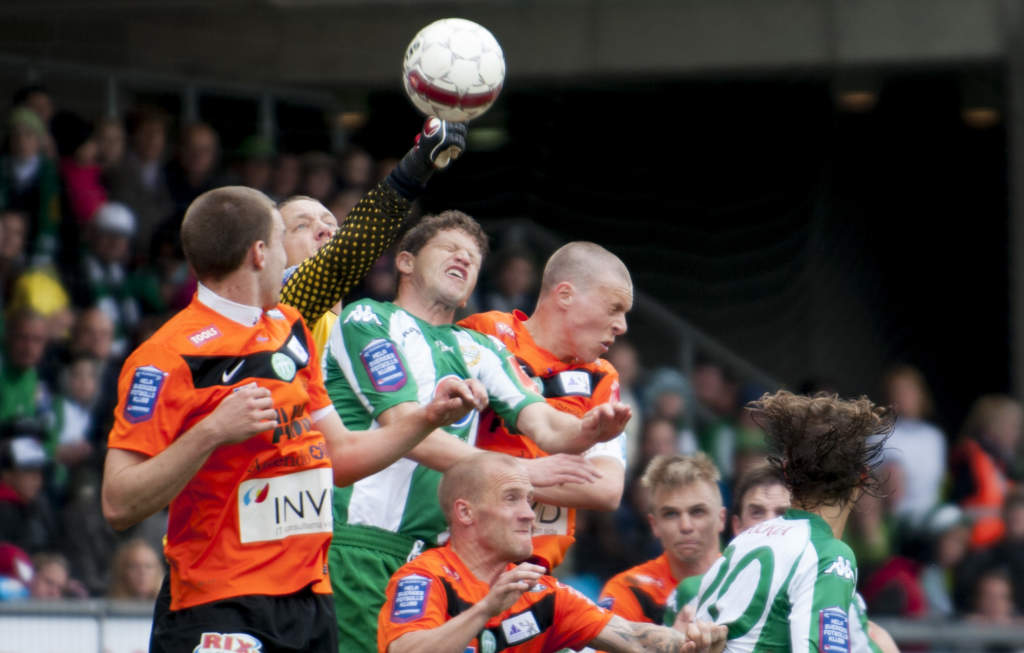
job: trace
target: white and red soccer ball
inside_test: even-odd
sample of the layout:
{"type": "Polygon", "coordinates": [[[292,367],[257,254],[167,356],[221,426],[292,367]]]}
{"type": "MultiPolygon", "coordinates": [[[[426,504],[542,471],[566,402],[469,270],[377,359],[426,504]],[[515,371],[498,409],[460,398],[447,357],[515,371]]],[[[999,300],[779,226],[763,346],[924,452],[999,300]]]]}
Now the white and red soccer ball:
{"type": "Polygon", "coordinates": [[[415,106],[424,113],[452,122],[464,122],[483,114],[494,102],[502,88],[506,69],[502,51],[496,39],[487,29],[471,21],[458,18],[448,18],[433,22],[419,31],[407,47],[403,67],[403,83],[407,94],[415,106]]]}

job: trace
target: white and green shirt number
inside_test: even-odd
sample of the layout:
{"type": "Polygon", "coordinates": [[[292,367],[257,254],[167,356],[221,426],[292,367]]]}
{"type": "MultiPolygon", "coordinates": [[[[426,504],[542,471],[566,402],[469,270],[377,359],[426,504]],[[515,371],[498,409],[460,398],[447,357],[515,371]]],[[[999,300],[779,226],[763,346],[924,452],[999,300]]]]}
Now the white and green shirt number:
{"type": "MultiPolygon", "coordinates": [[[[323,359],[325,384],[336,410],[349,430],[369,430],[378,426],[376,420],[383,411],[403,402],[429,403],[437,384],[446,377],[475,378],[487,389],[490,405],[508,424],[515,424],[523,406],[544,400],[519,380],[511,355],[497,339],[453,325],[432,325],[416,318],[394,304],[365,300],[348,305],[331,331],[323,359]]],[[[384,470],[359,481],[350,487],[335,489],[334,504],[336,529],[350,525],[373,526],[436,545],[446,526],[436,498],[440,473],[404,458],[384,470]]],[[[474,444],[479,418],[476,410],[444,430],[464,441],[474,444]]]]}
{"type": "Polygon", "coordinates": [[[695,607],[697,619],[728,625],[727,651],[792,651],[798,653],[816,651],[833,653],[876,650],[866,636],[866,617],[857,611],[854,597],[857,574],[855,557],[849,547],[833,536],[830,528],[821,518],[806,512],[791,510],[783,517],[764,522],[742,533],[733,540],[720,558],[703,576],[685,579],[667,602],[665,620],[671,626],[680,607],[688,604],[695,607]]]}

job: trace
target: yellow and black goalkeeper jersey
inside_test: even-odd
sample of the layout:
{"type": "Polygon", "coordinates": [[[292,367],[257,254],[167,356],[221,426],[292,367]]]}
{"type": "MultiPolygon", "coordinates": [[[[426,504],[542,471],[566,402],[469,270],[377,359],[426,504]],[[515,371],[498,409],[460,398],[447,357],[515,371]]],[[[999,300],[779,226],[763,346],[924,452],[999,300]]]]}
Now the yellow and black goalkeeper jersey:
{"type": "Polygon", "coordinates": [[[286,279],[280,302],[298,309],[306,323],[312,327],[318,319],[340,301],[368,272],[374,263],[394,241],[411,208],[411,201],[402,196],[386,179],[369,191],[351,211],[338,231],[314,256],[306,260],[286,279]]]}

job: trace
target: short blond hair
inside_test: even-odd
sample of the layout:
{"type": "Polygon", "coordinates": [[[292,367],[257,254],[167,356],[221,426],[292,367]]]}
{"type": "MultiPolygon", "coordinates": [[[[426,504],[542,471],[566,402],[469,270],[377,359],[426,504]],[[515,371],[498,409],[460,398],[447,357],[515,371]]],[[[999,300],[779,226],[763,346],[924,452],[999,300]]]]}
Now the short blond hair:
{"type": "Polygon", "coordinates": [[[698,452],[693,455],[657,455],[651,460],[640,479],[643,487],[653,496],[658,489],[665,488],[674,490],[698,482],[703,482],[713,486],[720,503],[722,502],[721,491],[718,485],[721,476],[719,471],[709,457],[704,452],[698,452]]]}
{"type": "Polygon", "coordinates": [[[438,497],[441,508],[448,524],[452,524],[451,512],[457,499],[461,499],[478,502],[490,484],[491,472],[495,466],[513,466],[520,465],[519,461],[511,456],[495,452],[481,451],[456,462],[444,473],[438,487],[438,497]]]}
{"type": "Polygon", "coordinates": [[[563,281],[567,281],[582,287],[587,285],[595,275],[595,271],[617,272],[632,286],[632,281],[625,264],[614,254],[598,244],[587,241],[574,241],[564,245],[554,252],[545,264],[541,282],[541,292],[546,293],[563,281]]]}

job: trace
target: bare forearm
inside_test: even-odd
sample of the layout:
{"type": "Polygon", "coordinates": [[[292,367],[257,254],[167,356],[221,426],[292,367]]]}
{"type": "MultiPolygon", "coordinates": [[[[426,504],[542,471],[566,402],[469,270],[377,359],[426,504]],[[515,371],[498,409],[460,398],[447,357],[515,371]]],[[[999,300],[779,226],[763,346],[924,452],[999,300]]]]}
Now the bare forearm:
{"type": "Polygon", "coordinates": [[[628,621],[616,615],[596,638],[590,642],[590,646],[612,653],[682,653],[689,640],[682,633],[670,628],[653,624],[628,621]]]}
{"type": "Polygon", "coordinates": [[[104,515],[115,530],[123,530],[158,512],[172,501],[199,470],[215,448],[214,439],[201,422],[176,440],[166,449],[155,456],[142,460],[136,464],[124,464],[132,461],[140,454],[114,449],[108,451],[102,487],[102,507],[104,515]]]}
{"type": "Polygon", "coordinates": [[[560,453],[582,453],[593,444],[582,437],[581,420],[570,414],[559,411],[545,403],[534,403],[521,410],[517,422],[517,430],[531,438],[542,450],[549,454],[560,453]]]}
{"type": "Polygon", "coordinates": [[[611,511],[617,509],[621,501],[623,490],[623,469],[615,460],[597,458],[596,461],[610,460],[611,465],[600,466],[601,477],[590,483],[568,483],[547,487],[534,487],[534,497],[544,503],[570,508],[606,511],[611,511]]]}
{"type": "Polygon", "coordinates": [[[463,653],[474,638],[480,633],[489,618],[479,603],[436,628],[407,633],[395,640],[389,645],[387,653],[463,653]]]}
{"type": "Polygon", "coordinates": [[[424,408],[416,407],[389,423],[371,432],[352,432],[345,430],[338,415],[332,411],[316,423],[316,427],[323,432],[328,443],[332,464],[335,484],[339,486],[349,485],[360,479],[384,469],[409,453],[434,427],[426,419],[424,408]]]}
{"type": "Polygon", "coordinates": [[[443,472],[463,458],[479,453],[480,450],[457,437],[438,428],[430,434],[420,443],[410,451],[407,457],[432,469],[443,472]]]}

